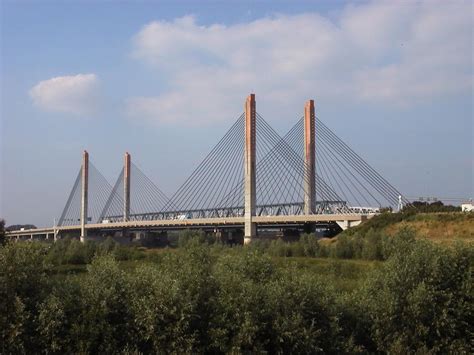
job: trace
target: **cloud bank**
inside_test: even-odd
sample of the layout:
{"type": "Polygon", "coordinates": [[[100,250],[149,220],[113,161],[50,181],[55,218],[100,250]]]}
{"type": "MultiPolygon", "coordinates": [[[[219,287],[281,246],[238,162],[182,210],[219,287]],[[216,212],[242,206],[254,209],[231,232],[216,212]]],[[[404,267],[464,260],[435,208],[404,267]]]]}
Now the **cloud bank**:
{"type": "Polygon", "coordinates": [[[46,111],[67,113],[79,116],[92,114],[96,111],[98,104],[98,90],[99,80],[95,74],[80,74],[71,76],[61,76],[52,78],[47,80],[41,81],[32,88],[29,93],[35,105],[40,108],[46,111]]]}
{"type": "Polygon", "coordinates": [[[431,2],[377,2],[360,5],[348,5],[333,18],[326,18],[314,12],[292,16],[280,15],[258,19],[252,22],[227,26],[216,24],[201,27],[193,16],[188,16],[170,21],[158,21],[147,24],[133,39],[134,57],[159,72],[166,84],[166,90],[159,95],[148,97],[132,97],[127,100],[128,115],[159,123],[183,121],[187,124],[194,122],[214,122],[224,119],[221,112],[227,112],[252,91],[263,97],[276,113],[287,114],[285,107],[301,106],[306,99],[359,102],[407,106],[449,95],[467,92],[472,89],[472,7],[470,2],[431,2]]]}

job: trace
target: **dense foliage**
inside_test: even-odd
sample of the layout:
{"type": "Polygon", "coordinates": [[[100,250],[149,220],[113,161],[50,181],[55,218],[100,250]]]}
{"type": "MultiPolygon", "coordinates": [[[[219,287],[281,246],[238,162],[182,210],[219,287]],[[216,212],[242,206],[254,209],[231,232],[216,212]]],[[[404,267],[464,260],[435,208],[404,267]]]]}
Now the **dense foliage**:
{"type": "MultiPolygon", "coordinates": [[[[110,240],[101,244],[81,244],[70,239],[49,246],[35,243],[12,243],[0,248],[0,313],[1,353],[221,353],[236,352],[313,353],[318,352],[469,353],[473,337],[472,328],[474,309],[472,274],[473,247],[457,245],[452,248],[444,248],[416,240],[410,231],[404,231],[394,238],[379,237],[374,233],[355,248],[355,241],[350,238],[326,247],[307,234],[299,243],[291,243],[291,253],[312,256],[323,255],[377,258],[387,259],[351,292],[342,292],[316,273],[288,264],[282,268],[273,255],[279,255],[289,244],[274,241],[269,245],[257,243],[251,247],[229,247],[209,244],[202,234],[195,238],[187,234],[182,239],[180,248],[163,252],[152,258],[137,249],[118,246],[110,240]],[[81,274],[57,275],[58,265],[90,261],[85,272],[81,274]],[[133,267],[123,268],[119,260],[138,259],[133,267]]],[[[344,271],[334,263],[334,273],[344,271]]]]}
{"type": "Polygon", "coordinates": [[[89,241],[82,243],[77,239],[70,238],[66,238],[58,241],[47,248],[47,252],[45,258],[46,261],[55,266],[70,264],[75,265],[88,264],[92,262],[94,256],[110,254],[112,255],[118,260],[140,259],[143,255],[137,247],[125,246],[118,243],[111,238],[107,238],[104,242],[100,243],[89,241]]]}
{"type": "Polygon", "coordinates": [[[6,241],[5,236],[5,221],[2,219],[0,219],[0,245],[4,245],[5,241],[6,241]]]}

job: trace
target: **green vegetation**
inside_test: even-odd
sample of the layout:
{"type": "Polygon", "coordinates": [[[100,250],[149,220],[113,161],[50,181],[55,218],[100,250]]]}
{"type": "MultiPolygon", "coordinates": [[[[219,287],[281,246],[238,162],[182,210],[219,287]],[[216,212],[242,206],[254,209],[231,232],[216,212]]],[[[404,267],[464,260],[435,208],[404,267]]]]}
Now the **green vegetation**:
{"type": "Polygon", "coordinates": [[[405,207],[404,210],[406,212],[428,213],[451,212],[461,212],[461,206],[445,205],[441,201],[431,202],[433,203],[418,201],[414,201],[410,205],[405,207]]]}
{"type": "Polygon", "coordinates": [[[0,245],[4,245],[6,240],[5,239],[5,221],[2,219],[0,219],[0,245]]]}
{"type": "Polygon", "coordinates": [[[344,235],[335,243],[318,242],[310,235],[303,236],[299,242],[289,244],[281,241],[255,243],[247,247],[231,247],[212,243],[204,234],[184,233],[179,239],[180,248],[152,250],[121,246],[110,239],[103,243],[81,243],[68,239],[49,245],[38,243],[8,243],[0,249],[0,353],[250,353],[259,352],[282,353],[469,353],[472,345],[474,308],[472,273],[474,254],[472,244],[457,244],[448,248],[416,238],[412,231],[404,229],[392,237],[378,235],[372,228],[364,236],[344,235]]]}
{"type": "Polygon", "coordinates": [[[135,247],[121,245],[113,240],[112,238],[107,238],[104,242],[100,243],[89,241],[82,243],[79,240],[70,238],[65,238],[51,245],[48,249],[45,260],[55,266],[71,264],[73,265],[88,264],[92,262],[95,255],[113,255],[118,261],[134,259],[140,259],[143,255],[139,248],[135,247]]]}
{"type": "Polygon", "coordinates": [[[470,242],[474,241],[474,213],[450,212],[422,213],[413,209],[409,209],[401,213],[383,213],[374,217],[358,226],[345,231],[338,236],[355,236],[359,238],[363,238],[372,231],[378,234],[394,235],[407,228],[414,230],[419,238],[425,238],[435,242],[450,243],[460,240],[470,242]]]}

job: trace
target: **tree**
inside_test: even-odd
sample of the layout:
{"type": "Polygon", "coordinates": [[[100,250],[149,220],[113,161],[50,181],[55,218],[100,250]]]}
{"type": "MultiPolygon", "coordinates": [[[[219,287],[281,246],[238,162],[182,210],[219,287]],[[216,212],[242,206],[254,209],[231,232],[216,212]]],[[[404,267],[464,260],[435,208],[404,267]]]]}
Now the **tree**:
{"type": "Polygon", "coordinates": [[[5,235],[5,221],[2,219],[0,219],[0,244],[1,246],[5,245],[6,240],[5,235]]]}
{"type": "Polygon", "coordinates": [[[36,318],[38,307],[50,290],[47,274],[47,268],[44,264],[44,246],[33,243],[8,243],[0,249],[0,353],[29,353],[38,347],[39,338],[37,333],[36,318]]]}

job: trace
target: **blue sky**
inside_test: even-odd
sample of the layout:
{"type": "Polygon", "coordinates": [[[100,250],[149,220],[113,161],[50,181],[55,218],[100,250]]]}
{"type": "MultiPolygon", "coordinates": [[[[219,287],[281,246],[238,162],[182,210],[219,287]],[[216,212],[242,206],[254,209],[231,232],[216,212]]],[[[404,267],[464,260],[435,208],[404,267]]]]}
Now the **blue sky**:
{"type": "Polygon", "coordinates": [[[48,225],[60,214],[79,168],[82,150],[87,149],[95,166],[112,182],[120,171],[124,151],[130,151],[134,162],[170,197],[242,111],[245,96],[252,91],[257,94],[257,110],[283,135],[302,114],[305,100],[314,97],[318,116],[342,138],[407,196],[473,197],[472,32],[472,2],[369,2],[291,1],[170,2],[134,1],[127,2],[57,1],[1,1],[1,199],[0,214],[9,224],[22,223],[48,225]]]}

